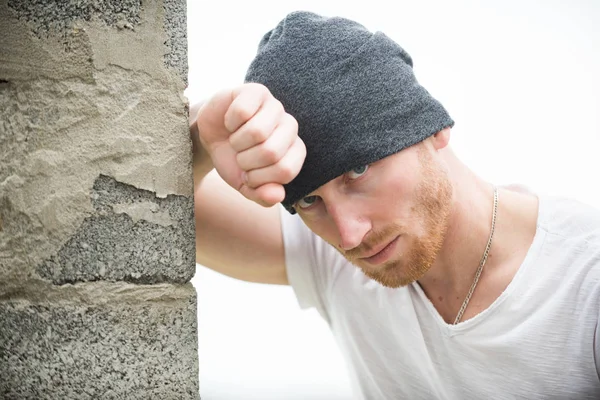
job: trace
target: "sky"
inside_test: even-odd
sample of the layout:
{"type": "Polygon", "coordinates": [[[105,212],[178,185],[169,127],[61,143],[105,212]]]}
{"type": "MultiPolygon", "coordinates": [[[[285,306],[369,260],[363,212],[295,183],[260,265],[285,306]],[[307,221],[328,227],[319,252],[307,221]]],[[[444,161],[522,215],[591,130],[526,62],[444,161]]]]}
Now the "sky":
{"type": "MultiPolygon", "coordinates": [[[[413,57],[415,74],[420,83],[445,106],[456,123],[452,131],[451,145],[460,158],[480,176],[497,184],[519,183],[541,194],[571,197],[600,208],[600,192],[597,175],[600,171],[600,48],[600,2],[579,0],[571,1],[500,0],[478,1],[453,0],[340,2],[336,1],[239,1],[203,2],[188,0],[189,87],[185,92],[191,103],[207,99],[217,90],[242,84],[246,70],[256,51],[260,38],[291,11],[302,10],[354,19],[373,31],[380,30],[399,43],[413,57]]],[[[200,393],[203,400],[270,399],[287,400],[352,399],[343,360],[327,327],[314,311],[300,311],[291,288],[238,282],[199,266],[193,282],[198,292],[200,380],[200,393]]]]}

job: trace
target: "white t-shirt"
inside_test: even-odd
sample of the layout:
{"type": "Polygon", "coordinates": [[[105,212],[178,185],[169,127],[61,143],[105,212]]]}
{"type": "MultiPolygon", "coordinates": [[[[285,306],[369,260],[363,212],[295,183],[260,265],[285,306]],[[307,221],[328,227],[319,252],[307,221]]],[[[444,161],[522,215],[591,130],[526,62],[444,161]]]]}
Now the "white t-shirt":
{"type": "Polygon", "coordinates": [[[290,215],[282,207],[282,221],[288,276],[302,308],[315,307],[328,323],[347,362],[357,399],[600,399],[600,331],[598,327],[600,312],[600,212],[575,201],[541,196],[536,234],[528,254],[509,286],[490,307],[475,317],[455,325],[445,323],[417,283],[398,289],[387,288],[368,278],[356,267],[349,263],[333,248],[310,231],[298,217],[290,215]]]}

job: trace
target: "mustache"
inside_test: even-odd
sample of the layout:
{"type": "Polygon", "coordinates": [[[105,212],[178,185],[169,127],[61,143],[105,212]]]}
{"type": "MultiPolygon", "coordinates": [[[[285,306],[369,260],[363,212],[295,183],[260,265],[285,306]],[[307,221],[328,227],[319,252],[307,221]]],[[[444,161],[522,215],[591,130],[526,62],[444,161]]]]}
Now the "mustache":
{"type": "Polygon", "coordinates": [[[395,237],[399,234],[401,227],[395,223],[378,231],[372,231],[367,234],[359,246],[346,251],[340,250],[348,260],[352,261],[360,258],[370,253],[384,242],[388,241],[395,237]]]}

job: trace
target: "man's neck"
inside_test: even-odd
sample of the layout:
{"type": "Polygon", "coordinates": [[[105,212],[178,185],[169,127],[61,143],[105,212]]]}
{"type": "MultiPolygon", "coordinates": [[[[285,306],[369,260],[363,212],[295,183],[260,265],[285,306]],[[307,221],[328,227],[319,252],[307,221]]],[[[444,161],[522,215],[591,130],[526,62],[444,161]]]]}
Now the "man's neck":
{"type": "MultiPolygon", "coordinates": [[[[460,182],[454,182],[453,205],[446,237],[439,255],[432,267],[419,283],[442,317],[448,322],[453,322],[473,282],[476,271],[479,266],[490,235],[493,207],[493,186],[465,170],[460,182]]],[[[537,197],[530,195],[499,187],[499,195],[495,233],[490,248],[490,252],[475,291],[462,320],[468,319],[489,307],[510,283],[528,251],[535,234],[537,219],[537,197]]]]}

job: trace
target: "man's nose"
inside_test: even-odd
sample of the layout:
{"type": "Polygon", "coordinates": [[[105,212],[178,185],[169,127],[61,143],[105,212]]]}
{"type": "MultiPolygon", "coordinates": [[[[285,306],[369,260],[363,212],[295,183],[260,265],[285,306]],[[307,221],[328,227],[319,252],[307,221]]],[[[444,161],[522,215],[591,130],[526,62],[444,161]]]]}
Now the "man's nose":
{"type": "Polygon", "coordinates": [[[337,229],[338,237],[338,245],[342,250],[347,251],[355,248],[360,245],[364,238],[371,228],[371,225],[368,218],[363,217],[357,208],[348,203],[342,204],[338,204],[330,206],[328,211],[337,229]]]}

